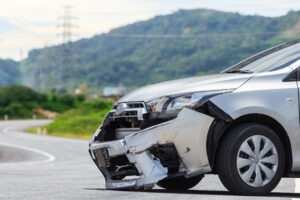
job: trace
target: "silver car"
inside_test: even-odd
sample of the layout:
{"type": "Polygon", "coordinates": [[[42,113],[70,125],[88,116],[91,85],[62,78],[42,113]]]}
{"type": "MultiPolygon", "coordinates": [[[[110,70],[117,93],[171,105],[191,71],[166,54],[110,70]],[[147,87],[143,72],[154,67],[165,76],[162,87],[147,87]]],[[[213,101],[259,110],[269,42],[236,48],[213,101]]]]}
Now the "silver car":
{"type": "Polygon", "coordinates": [[[249,58],[218,74],[170,81],[147,86],[132,92],[120,99],[113,107],[90,141],[90,154],[95,163],[106,179],[106,188],[111,189],[124,189],[151,188],[156,184],[163,188],[171,190],[186,190],[198,184],[205,174],[217,174],[226,188],[233,193],[247,195],[265,195],[274,189],[282,177],[297,177],[300,173],[300,142],[299,99],[300,43],[300,39],[271,48],[249,58]]]}

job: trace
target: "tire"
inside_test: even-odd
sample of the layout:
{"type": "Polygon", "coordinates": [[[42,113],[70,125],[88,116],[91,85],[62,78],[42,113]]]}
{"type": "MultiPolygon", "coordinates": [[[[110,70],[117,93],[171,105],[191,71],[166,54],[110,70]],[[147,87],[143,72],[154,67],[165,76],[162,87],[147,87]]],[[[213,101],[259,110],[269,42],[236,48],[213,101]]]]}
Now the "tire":
{"type": "Polygon", "coordinates": [[[174,178],[164,179],[158,182],[157,185],[165,189],[170,190],[179,190],[184,191],[182,190],[187,190],[194,187],[195,186],[200,182],[203,177],[203,175],[199,175],[201,176],[197,176],[188,178],[182,177],[184,176],[174,178]]]}
{"type": "Polygon", "coordinates": [[[283,146],[279,138],[273,130],[266,126],[254,123],[249,123],[240,125],[234,128],[222,139],[217,156],[217,172],[222,183],[231,193],[242,195],[265,195],[271,192],[276,187],[284,173],[285,163],[285,154],[283,146]]]}

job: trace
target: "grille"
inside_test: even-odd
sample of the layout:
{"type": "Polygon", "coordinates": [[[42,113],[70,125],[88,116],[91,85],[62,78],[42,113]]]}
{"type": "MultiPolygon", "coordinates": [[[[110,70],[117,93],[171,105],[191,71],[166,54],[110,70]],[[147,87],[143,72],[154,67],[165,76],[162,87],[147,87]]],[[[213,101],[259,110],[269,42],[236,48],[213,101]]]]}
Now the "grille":
{"type": "Polygon", "coordinates": [[[127,119],[137,118],[139,120],[143,120],[141,115],[148,111],[146,111],[145,104],[142,102],[129,102],[127,103],[120,103],[116,105],[114,105],[114,110],[111,111],[109,115],[109,117],[114,119],[118,119],[122,118],[127,119]]]}
{"type": "MultiPolygon", "coordinates": [[[[140,102],[133,102],[129,103],[126,103],[127,107],[131,109],[134,108],[144,108],[144,106],[145,108],[144,103],[140,102]]],[[[118,105],[119,104],[115,104],[113,107],[113,109],[117,109],[118,105]]]]}
{"type": "Polygon", "coordinates": [[[127,103],[128,108],[144,108],[144,104],[142,103],[127,103]]]}
{"type": "Polygon", "coordinates": [[[127,118],[133,117],[137,117],[137,111],[126,111],[122,112],[120,115],[116,115],[115,112],[110,113],[110,117],[113,118],[124,118],[129,117],[127,118]]]}
{"type": "Polygon", "coordinates": [[[94,154],[96,158],[97,163],[99,167],[105,167],[107,168],[111,166],[109,158],[109,154],[107,149],[105,148],[99,148],[101,149],[94,150],[94,154]]]}

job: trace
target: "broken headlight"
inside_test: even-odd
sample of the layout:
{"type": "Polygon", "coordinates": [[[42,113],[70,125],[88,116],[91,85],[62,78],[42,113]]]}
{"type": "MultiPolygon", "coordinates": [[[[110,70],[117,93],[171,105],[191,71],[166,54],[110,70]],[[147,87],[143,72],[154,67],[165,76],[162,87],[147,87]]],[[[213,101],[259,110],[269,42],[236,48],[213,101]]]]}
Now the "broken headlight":
{"type": "Polygon", "coordinates": [[[177,114],[182,108],[187,107],[192,108],[204,102],[210,98],[217,95],[226,93],[234,91],[232,90],[217,90],[219,91],[214,91],[198,92],[167,97],[163,97],[147,102],[148,109],[152,112],[155,113],[160,113],[173,114],[171,113],[177,114]]]}

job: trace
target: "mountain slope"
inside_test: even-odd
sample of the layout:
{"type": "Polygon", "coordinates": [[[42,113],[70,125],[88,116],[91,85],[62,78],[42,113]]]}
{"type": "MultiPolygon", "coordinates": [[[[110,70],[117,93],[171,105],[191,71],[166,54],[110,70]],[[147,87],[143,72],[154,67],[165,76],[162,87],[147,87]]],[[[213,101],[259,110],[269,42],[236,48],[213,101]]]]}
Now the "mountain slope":
{"type": "Polygon", "coordinates": [[[18,62],[12,61],[14,60],[6,59],[7,60],[0,59],[0,86],[16,84],[21,82],[20,77],[20,73],[19,66],[18,62]]]}
{"type": "Polygon", "coordinates": [[[102,34],[88,39],[83,39],[68,45],[70,49],[62,46],[51,47],[31,51],[28,58],[23,62],[22,71],[24,84],[39,90],[45,91],[54,88],[66,87],[72,90],[84,82],[95,91],[105,86],[123,85],[133,87],[171,79],[196,75],[196,74],[217,72],[226,68],[238,61],[271,46],[297,37],[299,33],[300,12],[290,12],[285,16],[273,18],[260,16],[250,16],[204,9],[195,10],[181,10],[170,15],[158,16],[146,21],[136,23],[113,30],[106,34],[102,34]],[[72,59],[61,59],[66,49],[72,51],[72,59]]]}

